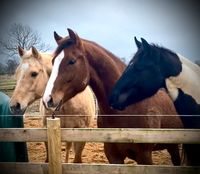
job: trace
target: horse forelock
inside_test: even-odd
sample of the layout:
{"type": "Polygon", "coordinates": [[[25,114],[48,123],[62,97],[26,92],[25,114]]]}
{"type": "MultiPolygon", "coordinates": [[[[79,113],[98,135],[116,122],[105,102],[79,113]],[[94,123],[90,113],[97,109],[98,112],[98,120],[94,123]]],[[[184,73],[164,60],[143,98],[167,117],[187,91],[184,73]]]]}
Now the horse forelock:
{"type": "Polygon", "coordinates": [[[54,59],[60,54],[63,49],[68,48],[72,45],[75,44],[73,40],[68,37],[67,37],[62,40],[60,42],[54,53],[54,58],[52,59],[54,59]]]}
{"type": "Polygon", "coordinates": [[[21,56],[22,60],[25,59],[29,59],[32,55],[32,51],[30,50],[27,51],[26,50],[23,56],[21,56]]]}

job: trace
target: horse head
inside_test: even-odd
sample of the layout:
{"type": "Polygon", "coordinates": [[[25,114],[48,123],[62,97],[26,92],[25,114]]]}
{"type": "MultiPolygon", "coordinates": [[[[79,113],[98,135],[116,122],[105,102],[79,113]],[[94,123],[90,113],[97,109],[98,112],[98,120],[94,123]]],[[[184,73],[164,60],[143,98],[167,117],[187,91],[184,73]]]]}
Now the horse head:
{"type": "Polygon", "coordinates": [[[138,41],[135,36],[135,42],[138,49],[136,53],[125,70],[120,78],[115,85],[112,91],[112,93],[109,100],[110,105],[114,108],[122,110],[123,109],[127,106],[131,104],[142,100],[146,98],[151,96],[157,92],[160,87],[164,87],[164,79],[165,79],[161,71],[160,70],[159,60],[160,58],[158,53],[154,48],[153,46],[149,44],[146,40],[142,38],[142,42],[138,41]]]}
{"type": "Polygon", "coordinates": [[[48,76],[42,65],[42,60],[41,55],[35,47],[33,47],[28,51],[25,50],[20,47],[18,47],[19,56],[21,57],[21,62],[17,68],[16,70],[15,77],[17,81],[17,83],[14,91],[10,101],[10,105],[11,111],[15,114],[23,114],[28,106],[32,103],[37,99],[42,97],[45,86],[48,80],[48,76]]]}
{"type": "Polygon", "coordinates": [[[70,29],[68,29],[69,36],[64,38],[60,36],[54,31],[54,37],[58,45],[58,46],[54,53],[54,57],[52,62],[53,66],[52,72],[49,80],[43,97],[43,101],[46,107],[56,107],[60,103],[62,103],[68,100],[77,94],[85,89],[88,83],[89,79],[89,71],[88,64],[87,60],[85,56],[84,45],[83,47],[82,41],[76,33],[70,29]],[[58,55],[61,53],[60,57],[58,55]]]}

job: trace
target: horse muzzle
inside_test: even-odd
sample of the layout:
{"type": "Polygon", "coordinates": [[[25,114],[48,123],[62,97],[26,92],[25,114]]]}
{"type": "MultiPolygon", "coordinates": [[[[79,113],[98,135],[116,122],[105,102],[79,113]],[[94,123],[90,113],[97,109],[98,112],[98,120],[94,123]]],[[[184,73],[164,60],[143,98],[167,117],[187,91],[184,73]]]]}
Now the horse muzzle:
{"type": "Polygon", "coordinates": [[[23,115],[25,112],[26,108],[22,108],[21,104],[17,102],[18,103],[12,104],[10,104],[10,108],[11,112],[15,115],[23,115]]]}
{"type": "Polygon", "coordinates": [[[53,99],[53,98],[50,94],[50,96],[43,98],[43,103],[46,109],[53,109],[61,106],[62,102],[62,100],[58,100],[58,101],[53,99]]]}

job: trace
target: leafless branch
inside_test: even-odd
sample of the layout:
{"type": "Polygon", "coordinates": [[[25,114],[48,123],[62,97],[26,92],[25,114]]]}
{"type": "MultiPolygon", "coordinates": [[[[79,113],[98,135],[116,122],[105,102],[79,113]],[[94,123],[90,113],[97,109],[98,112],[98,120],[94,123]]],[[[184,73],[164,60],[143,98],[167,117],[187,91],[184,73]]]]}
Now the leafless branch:
{"type": "Polygon", "coordinates": [[[46,43],[42,42],[41,38],[38,32],[33,30],[30,26],[21,24],[22,23],[15,23],[13,24],[12,24],[5,38],[1,38],[0,41],[0,47],[1,53],[2,53],[10,57],[10,58],[16,56],[18,53],[17,46],[19,46],[23,48],[24,49],[29,50],[31,47],[32,46],[36,47],[39,51],[46,51],[50,49],[50,46],[45,44],[46,43]]]}

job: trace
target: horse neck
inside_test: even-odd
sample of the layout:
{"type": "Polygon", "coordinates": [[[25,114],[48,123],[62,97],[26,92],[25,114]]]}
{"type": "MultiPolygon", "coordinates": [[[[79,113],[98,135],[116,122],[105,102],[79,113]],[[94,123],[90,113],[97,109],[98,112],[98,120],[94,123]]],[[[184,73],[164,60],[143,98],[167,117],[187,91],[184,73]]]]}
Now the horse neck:
{"type": "Polygon", "coordinates": [[[41,53],[42,64],[49,76],[50,76],[50,74],[52,70],[52,62],[53,56],[51,54],[45,53],[41,53]]]}
{"type": "Polygon", "coordinates": [[[110,109],[108,102],[108,98],[114,85],[121,75],[123,71],[125,68],[125,64],[121,61],[115,56],[111,53],[98,45],[95,43],[88,41],[83,41],[84,45],[86,54],[86,57],[89,63],[90,73],[90,81],[89,83],[93,90],[98,100],[98,105],[99,103],[101,112],[108,114],[112,112],[113,114],[113,110],[110,109]]]}
{"type": "Polygon", "coordinates": [[[42,67],[43,71],[43,79],[40,79],[42,82],[41,90],[43,91],[41,96],[40,94],[39,97],[40,98],[41,98],[43,94],[47,83],[51,73],[52,69],[52,62],[51,64],[52,58],[53,58],[51,54],[44,53],[40,53],[41,56],[40,57],[41,59],[39,61],[42,67]]]}
{"type": "Polygon", "coordinates": [[[179,59],[181,60],[182,66],[182,70],[180,74],[176,76],[172,76],[167,79],[177,88],[180,88],[183,92],[190,95],[200,104],[200,78],[199,80],[200,74],[200,69],[198,66],[187,59],[180,55],[178,55],[179,59]]]}

